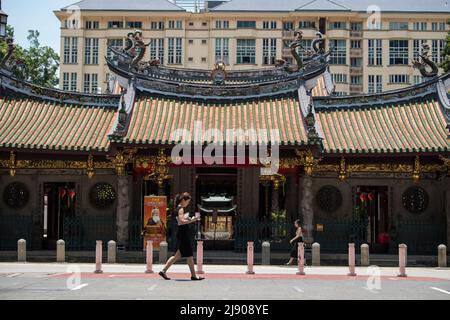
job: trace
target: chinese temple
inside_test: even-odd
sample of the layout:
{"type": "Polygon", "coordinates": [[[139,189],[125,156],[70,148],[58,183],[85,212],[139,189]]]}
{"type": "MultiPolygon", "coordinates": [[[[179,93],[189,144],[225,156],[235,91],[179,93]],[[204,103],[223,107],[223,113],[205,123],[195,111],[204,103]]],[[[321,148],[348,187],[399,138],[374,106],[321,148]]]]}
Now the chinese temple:
{"type": "Polygon", "coordinates": [[[124,250],[142,250],[143,196],[155,194],[174,199],[175,194],[187,191],[193,196],[190,211],[205,210],[202,228],[208,240],[216,226],[216,235],[233,241],[236,250],[248,240],[288,243],[293,221],[300,218],[307,244],[318,241],[324,251],[345,252],[348,242],[367,243],[380,252],[395,252],[398,243],[407,243],[409,252],[424,254],[434,252],[437,245],[450,240],[450,74],[438,75],[435,67],[424,55],[415,64],[426,78],[425,82],[402,90],[353,96],[336,96],[328,65],[330,52],[323,50],[323,38],[320,34],[310,48],[301,48],[301,34],[291,46],[295,63],[279,60],[276,67],[259,70],[227,71],[225,64],[219,63],[210,71],[171,68],[159,65],[158,61],[143,61],[145,48],[140,32],[129,35],[127,46],[123,50],[109,49],[114,53],[107,61],[111,74],[108,94],[83,94],[42,87],[16,79],[5,64],[0,73],[0,250],[14,249],[18,239],[24,238],[32,250],[54,249],[57,239],[64,239],[69,250],[83,250],[93,248],[96,240],[116,240],[124,250]],[[210,211],[221,210],[231,214],[219,214],[213,226],[210,211]],[[268,151],[255,158],[252,151],[256,149],[268,151]],[[276,171],[269,170],[274,163],[280,168],[276,171]]]}

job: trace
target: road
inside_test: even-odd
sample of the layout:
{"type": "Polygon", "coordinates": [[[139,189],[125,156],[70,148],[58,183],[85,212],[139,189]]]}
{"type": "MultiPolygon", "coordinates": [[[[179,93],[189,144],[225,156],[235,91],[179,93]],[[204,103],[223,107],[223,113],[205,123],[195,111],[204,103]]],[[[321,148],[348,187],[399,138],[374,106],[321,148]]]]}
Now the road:
{"type": "MultiPolygon", "coordinates": [[[[256,275],[245,275],[246,266],[203,266],[206,272],[204,281],[190,282],[187,265],[177,264],[167,273],[173,279],[169,281],[162,280],[157,274],[144,274],[144,265],[103,265],[103,274],[93,274],[94,264],[61,264],[51,263],[47,264],[25,263],[0,263],[0,300],[30,299],[35,300],[109,300],[113,299],[126,300],[180,300],[184,299],[199,300],[348,300],[360,299],[367,300],[417,299],[426,300],[450,300],[450,269],[424,268],[407,268],[408,278],[397,277],[398,268],[356,268],[357,277],[347,276],[348,268],[342,267],[305,267],[306,276],[297,276],[295,267],[255,266],[256,275]]],[[[163,266],[154,264],[154,270],[159,271],[163,266]]]]}

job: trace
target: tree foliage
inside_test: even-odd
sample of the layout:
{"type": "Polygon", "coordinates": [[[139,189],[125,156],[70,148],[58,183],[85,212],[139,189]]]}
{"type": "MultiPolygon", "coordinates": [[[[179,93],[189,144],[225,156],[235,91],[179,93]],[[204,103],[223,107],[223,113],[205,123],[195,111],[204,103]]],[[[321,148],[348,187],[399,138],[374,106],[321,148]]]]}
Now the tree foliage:
{"type": "MultiPolygon", "coordinates": [[[[30,81],[32,83],[48,87],[55,87],[58,83],[58,78],[57,74],[59,66],[59,56],[51,47],[45,46],[41,46],[39,39],[40,33],[36,30],[29,30],[29,34],[27,38],[29,42],[29,48],[25,49],[16,44],[13,54],[10,61],[14,62],[11,65],[11,70],[16,77],[22,80],[30,81]]],[[[0,57],[3,57],[7,51],[7,45],[4,41],[0,41],[0,57]]],[[[14,38],[14,29],[8,25],[7,32],[7,36],[13,38],[14,38]]]]}

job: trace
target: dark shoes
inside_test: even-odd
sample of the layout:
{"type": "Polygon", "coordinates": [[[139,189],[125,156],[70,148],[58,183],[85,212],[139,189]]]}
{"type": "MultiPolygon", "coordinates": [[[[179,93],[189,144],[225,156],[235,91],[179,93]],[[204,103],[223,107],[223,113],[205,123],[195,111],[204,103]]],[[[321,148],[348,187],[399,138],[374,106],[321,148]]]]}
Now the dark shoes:
{"type": "Polygon", "coordinates": [[[204,278],[200,277],[191,277],[192,282],[193,281],[197,281],[204,280],[204,278]]]}
{"type": "Polygon", "coordinates": [[[167,276],[164,272],[161,271],[160,270],[159,275],[166,280],[170,280],[169,276],[168,278],[167,276]]]}

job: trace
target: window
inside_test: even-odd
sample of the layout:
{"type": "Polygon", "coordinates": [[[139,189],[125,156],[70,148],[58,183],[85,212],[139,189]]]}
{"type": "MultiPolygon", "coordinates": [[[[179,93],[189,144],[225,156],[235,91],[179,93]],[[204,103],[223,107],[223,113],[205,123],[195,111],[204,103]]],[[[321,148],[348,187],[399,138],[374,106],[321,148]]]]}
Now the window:
{"type": "Polygon", "coordinates": [[[334,94],[337,96],[345,96],[348,94],[345,92],[336,91],[334,94]]]}
{"type": "Polygon", "coordinates": [[[343,65],[347,64],[346,57],[346,40],[330,40],[330,46],[334,47],[334,49],[331,55],[330,60],[330,64],[338,64],[343,65]]]}
{"type": "Polygon", "coordinates": [[[408,22],[390,22],[390,29],[393,30],[408,30],[408,22]]]}
{"type": "Polygon", "coordinates": [[[207,44],[207,40],[202,40],[202,44],[207,44]]]}
{"type": "Polygon", "coordinates": [[[408,65],[408,52],[409,54],[408,45],[408,40],[390,40],[390,65],[408,65]]]}
{"type": "Polygon", "coordinates": [[[168,26],[169,29],[181,29],[183,28],[182,23],[182,21],[180,20],[170,20],[168,26]]]}
{"type": "Polygon", "coordinates": [[[77,73],[71,73],[71,80],[70,87],[70,91],[77,91],[77,73]]]}
{"type": "Polygon", "coordinates": [[[64,20],[64,28],[69,29],[78,29],[78,21],[74,19],[72,20],[64,20]]]}
{"type": "Polygon", "coordinates": [[[150,25],[150,28],[153,30],[164,30],[164,21],[158,21],[160,22],[155,21],[152,21],[150,25]]]}
{"type": "Polygon", "coordinates": [[[409,75],[401,74],[394,74],[390,75],[390,83],[393,84],[405,84],[409,83],[409,75]]]}
{"type": "Polygon", "coordinates": [[[206,26],[205,27],[207,26],[207,22],[202,22],[202,26],[206,26]]]}
{"type": "Polygon", "coordinates": [[[368,93],[381,93],[382,91],[382,75],[369,75],[368,78],[368,93]]]}
{"type": "Polygon", "coordinates": [[[111,21],[109,22],[108,23],[108,28],[111,29],[122,29],[124,26],[122,21],[111,21]]]}
{"type": "Polygon", "coordinates": [[[237,21],[237,28],[255,29],[256,27],[256,22],[254,21],[237,21]]]}
{"type": "Polygon", "coordinates": [[[420,83],[424,82],[424,78],[422,76],[418,75],[414,75],[414,85],[420,84],[420,83]]]}
{"type": "Polygon", "coordinates": [[[229,21],[223,21],[223,29],[229,29],[229,21]]]}
{"type": "Polygon", "coordinates": [[[315,21],[300,21],[299,24],[299,29],[314,29],[316,28],[315,21]]]}
{"type": "Polygon", "coordinates": [[[413,30],[418,31],[426,31],[427,29],[427,23],[425,22],[414,22],[413,25],[413,30]]]}
{"type": "Polygon", "coordinates": [[[63,88],[61,88],[65,91],[69,91],[69,80],[70,74],[65,72],[64,74],[63,72],[63,88]]]}
{"type": "Polygon", "coordinates": [[[98,64],[99,46],[99,39],[97,38],[85,38],[85,64],[94,64],[94,65],[98,64]]]}
{"type": "Polygon", "coordinates": [[[85,74],[84,77],[84,93],[97,93],[98,91],[98,74],[85,74]]]}
{"type": "Polygon", "coordinates": [[[134,21],[129,21],[131,22],[127,22],[127,28],[134,29],[142,29],[142,22],[134,21]]]}
{"type": "Polygon", "coordinates": [[[333,82],[336,83],[347,83],[347,74],[332,74],[333,82]]]}
{"type": "Polygon", "coordinates": [[[239,64],[255,64],[256,62],[256,41],[253,39],[237,39],[236,63],[239,64]]]}
{"type": "Polygon", "coordinates": [[[381,66],[382,64],[382,40],[380,39],[369,39],[368,42],[368,62],[369,66],[381,66]]]}
{"type": "Polygon", "coordinates": [[[419,60],[419,54],[421,53],[422,49],[422,45],[426,43],[428,41],[424,40],[413,40],[413,59],[415,60],[419,60]]]}
{"type": "Polygon", "coordinates": [[[85,29],[99,29],[99,22],[97,21],[86,21],[85,24],[85,29]]]}
{"type": "Polygon", "coordinates": [[[215,28],[218,29],[222,29],[222,21],[220,20],[216,20],[215,23],[215,28]]]}
{"type": "Polygon", "coordinates": [[[275,21],[263,21],[263,29],[276,29],[277,27],[277,22],[275,21]]]}
{"type": "Polygon", "coordinates": [[[345,22],[330,22],[329,25],[329,29],[346,29],[346,27],[347,27],[345,22]]]}
{"type": "Polygon", "coordinates": [[[445,31],[445,24],[446,26],[445,22],[433,22],[432,25],[432,31],[445,31]]]}
{"type": "Polygon", "coordinates": [[[110,47],[117,50],[121,50],[123,47],[123,39],[108,39],[107,42],[107,47],[108,47],[107,51],[107,55],[111,60],[112,56],[112,53],[110,49],[110,47]]]}
{"type": "Polygon", "coordinates": [[[432,58],[433,62],[440,64],[442,62],[444,62],[444,57],[443,57],[445,42],[444,44],[444,40],[432,40],[432,58]]]}
{"type": "Polygon", "coordinates": [[[269,39],[265,38],[267,39],[263,39],[263,65],[271,65],[275,64],[277,49],[276,38],[271,38],[269,39]]]}
{"type": "Polygon", "coordinates": [[[207,60],[207,58],[206,57],[202,57],[201,60],[201,61],[205,63],[207,60]]]}
{"type": "Polygon", "coordinates": [[[360,49],[361,47],[361,41],[359,40],[352,40],[351,43],[351,48],[354,49],[360,49]]]}
{"type": "Polygon", "coordinates": [[[168,38],[168,63],[171,64],[182,64],[182,38],[168,38]]]}
{"type": "Polygon", "coordinates": [[[351,67],[361,67],[362,65],[362,58],[352,58],[351,57],[350,62],[351,67]]]}
{"type": "Polygon", "coordinates": [[[193,57],[188,57],[188,62],[193,62],[193,57]]]}
{"type": "Polygon", "coordinates": [[[351,84],[356,85],[360,85],[362,82],[362,76],[352,76],[350,77],[351,83],[351,84]]]}
{"type": "Polygon", "coordinates": [[[67,64],[77,64],[78,62],[78,38],[76,37],[65,37],[64,40],[64,63],[67,64]]]}
{"type": "Polygon", "coordinates": [[[189,26],[194,26],[194,23],[193,22],[189,22],[189,26]]]}
{"type": "Polygon", "coordinates": [[[294,23],[292,22],[283,22],[283,30],[286,31],[290,31],[294,29],[294,23]]]}
{"type": "Polygon", "coordinates": [[[190,41],[189,39],[189,44],[193,44],[194,42],[195,41],[191,39],[190,41]]]}
{"type": "Polygon", "coordinates": [[[216,63],[220,61],[224,62],[225,64],[229,64],[229,38],[216,38],[215,43],[215,51],[216,63]]]}
{"type": "MultiPolygon", "coordinates": [[[[301,56],[309,49],[307,48],[311,48],[312,42],[312,40],[310,39],[303,39],[299,41],[301,42],[300,43],[303,48],[303,51],[301,48],[297,48],[297,53],[301,56]]],[[[289,48],[290,42],[289,40],[286,47],[289,48]]]]}
{"type": "Polygon", "coordinates": [[[351,23],[351,30],[354,31],[361,31],[362,29],[362,23],[351,23]]]}
{"type": "Polygon", "coordinates": [[[159,59],[160,63],[160,64],[164,64],[164,39],[162,38],[151,38],[150,41],[149,49],[150,53],[150,59],[153,60],[159,59]]]}

